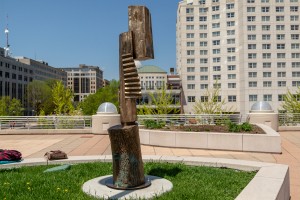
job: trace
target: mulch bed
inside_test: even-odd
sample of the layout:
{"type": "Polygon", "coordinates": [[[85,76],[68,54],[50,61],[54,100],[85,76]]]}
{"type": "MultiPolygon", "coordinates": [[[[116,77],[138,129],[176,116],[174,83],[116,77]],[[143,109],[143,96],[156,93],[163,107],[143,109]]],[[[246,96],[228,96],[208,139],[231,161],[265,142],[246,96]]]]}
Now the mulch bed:
{"type": "MultiPolygon", "coordinates": [[[[183,126],[167,126],[162,129],[158,129],[158,130],[171,131],[179,131],[196,132],[209,132],[228,133],[232,133],[234,132],[229,132],[227,126],[219,125],[185,125],[183,126]]],[[[238,133],[257,134],[267,134],[261,128],[255,125],[251,125],[253,126],[253,130],[249,132],[238,132],[238,133]]]]}

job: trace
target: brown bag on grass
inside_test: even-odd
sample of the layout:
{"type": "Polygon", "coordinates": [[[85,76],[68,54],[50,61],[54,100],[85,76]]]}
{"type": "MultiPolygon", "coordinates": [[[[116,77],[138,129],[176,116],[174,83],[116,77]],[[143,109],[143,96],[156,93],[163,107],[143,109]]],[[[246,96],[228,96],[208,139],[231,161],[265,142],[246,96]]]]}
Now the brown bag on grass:
{"type": "Polygon", "coordinates": [[[56,151],[50,151],[45,153],[44,157],[48,160],[54,160],[63,159],[67,159],[68,157],[66,153],[62,151],[58,150],[54,150],[56,151]]]}

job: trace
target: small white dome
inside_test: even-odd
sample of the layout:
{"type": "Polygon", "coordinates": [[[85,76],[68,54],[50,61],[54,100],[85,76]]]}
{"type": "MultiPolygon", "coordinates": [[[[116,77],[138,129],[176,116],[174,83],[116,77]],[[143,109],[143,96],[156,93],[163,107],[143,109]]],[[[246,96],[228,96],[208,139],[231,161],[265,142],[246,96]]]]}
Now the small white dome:
{"type": "Polygon", "coordinates": [[[98,107],[97,114],[103,113],[107,113],[116,114],[118,113],[117,109],[115,105],[109,102],[104,102],[106,103],[103,103],[98,107]]]}
{"type": "Polygon", "coordinates": [[[263,101],[259,101],[259,102],[254,103],[251,108],[250,112],[273,112],[273,110],[271,106],[268,102],[263,101]]]}

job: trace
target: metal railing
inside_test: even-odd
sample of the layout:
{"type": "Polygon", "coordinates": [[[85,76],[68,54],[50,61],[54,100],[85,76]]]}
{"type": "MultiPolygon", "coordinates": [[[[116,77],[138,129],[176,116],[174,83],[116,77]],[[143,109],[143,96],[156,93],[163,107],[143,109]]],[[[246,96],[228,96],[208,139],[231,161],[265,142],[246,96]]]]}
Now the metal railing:
{"type": "Polygon", "coordinates": [[[92,116],[1,116],[0,119],[0,130],[5,129],[82,129],[91,128],[92,126],[92,116]]]}
{"type": "Polygon", "coordinates": [[[212,124],[210,125],[217,124],[224,124],[228,121],[239,123],[246,121],[247,120],[241,116],[243,115],[237,114],[174,114],[170,115],[138,115],[138,123],[143,126],[144,120],[153,120],[162,121],[166,123],[167,124],[181,125],[192,124],[202,124],[200,125],[208,124],[212,124]]]}
{"type": "Polygon", "coordinates": [[[300,113],[279,113],[279,126],[300,126],[300,113]]]}

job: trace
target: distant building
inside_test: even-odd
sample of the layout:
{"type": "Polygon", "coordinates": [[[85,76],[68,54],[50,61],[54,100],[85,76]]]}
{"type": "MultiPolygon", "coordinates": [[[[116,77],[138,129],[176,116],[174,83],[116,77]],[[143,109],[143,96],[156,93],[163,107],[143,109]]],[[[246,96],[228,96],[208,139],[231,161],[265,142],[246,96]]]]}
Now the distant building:
{"type": "Polygon", "coordinates": [[[74,93],[74,101],[78,102],[84,100],[84,98],[91,94],[96,93],[96,92],[99,88],[103,87],[103,71],[97,66],[89,66],[82,64],[78,66],[80,67],[72,68],[60,68],[63,70],[67,72],[67,87],[71,89],[74,93]]]}
{"type": "Polygon", "coordinates": [[[220,98],[225,100],[226,106],[235,108],[238,113],[247,114],[256,101],[268,101],[276,112],[280,109],[288,89],[294,94],[300,84],[300,39],[299,0],[245,0],[241,1],[235,0],[191,0],[178,2],[176,32],[177,70],[181,77],[184,94],[184,111],[188,113],[193,112],[193,106],[197,100],[206,101],[206,89],[220,88],[220,98]]]}
{"type": "Polygon", "coordinates": [[[108,86],[110,83],[110,81],[106,79],[103,79],[103,87],[108,86]]]}
{"type": "Polygon", "coordinates": [[[34,60],[29,58],[23,57],[16,57],[16,60],[19,62],[29,65],[33,67],[33,72],[34,76],[33,79],[36,80],[44,81],[50,79],[61,80],[66,87],[67,83],[67,73],[64,71],[60,69],[49,66],[47,62],[34,60]]]}
{"type": "Polygon", "coordinates": [[[155,66],[145,66],[138,68],[138,72],[140,79],[142,98],[138,100],[138,104],[151,104],[152,102],[151,98],[149,94],[153,93],[165,88],[167,92],[172,94],[173,102],[174,106],[176,106],[179,111],[181,107],[180,104],[180,94],[181,96],[180,87],[180,79],[178,75],[171,74],[169,75],[168,76],[167,72],[159,67],[155,66]],[[174,89],[172,86],[174,83],[174,89]]]}

